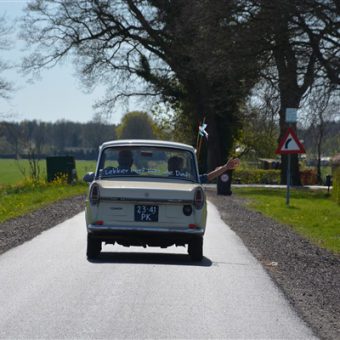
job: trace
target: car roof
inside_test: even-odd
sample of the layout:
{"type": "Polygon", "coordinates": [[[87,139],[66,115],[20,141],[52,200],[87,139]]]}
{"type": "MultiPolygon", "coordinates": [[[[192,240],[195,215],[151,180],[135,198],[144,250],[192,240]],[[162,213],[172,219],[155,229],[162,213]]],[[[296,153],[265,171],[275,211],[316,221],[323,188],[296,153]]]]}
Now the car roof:
{"type": "Polygon", "coordinates": [[[195,151],[194,147],[191,146],[186,144],[168,141],[156,140],[131,139],[127,139],[129,140],[120,140],[108,141],[104,143],[100,146],[100,150],[101,149],[108,147],[125,146],[145,146],[164,147],[175,148],[187,150],[192,152],[196,152],[195,151]]]}

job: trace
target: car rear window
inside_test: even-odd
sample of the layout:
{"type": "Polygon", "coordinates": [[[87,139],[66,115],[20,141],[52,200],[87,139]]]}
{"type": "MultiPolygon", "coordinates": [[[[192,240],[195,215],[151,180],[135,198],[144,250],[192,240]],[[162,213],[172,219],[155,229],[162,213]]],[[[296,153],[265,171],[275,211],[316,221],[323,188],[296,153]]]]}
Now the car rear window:
{"type": "Polygon", "coordinates": [[[195,156],[192,152],[185,150],[173,148],[167,148],[143,146],[129,146],[127,147],[108,147],[103,150],[100,157],[97,176],[99,178],[113,178],[125,176],[131,176],[154,177],[172,179],[178,179],[197,182],[198,178],[196,168],[195,156]]]}

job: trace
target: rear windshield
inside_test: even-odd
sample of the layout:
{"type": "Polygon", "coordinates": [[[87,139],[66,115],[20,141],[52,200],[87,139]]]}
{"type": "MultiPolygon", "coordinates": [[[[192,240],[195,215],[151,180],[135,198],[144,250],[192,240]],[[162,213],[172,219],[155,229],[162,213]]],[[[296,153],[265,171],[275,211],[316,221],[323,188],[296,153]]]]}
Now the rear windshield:
{"type": "Polygon", "coordinates": [[[113,178],[131,176],[152,177],[191,181],[198,182],[196,169],[195,156],[192,152],[184,150],[172,148],[154,147],[130,146],[128,147],[108,147],[103,150],[99,162],[97,176],[99,178],[113,178]]]}

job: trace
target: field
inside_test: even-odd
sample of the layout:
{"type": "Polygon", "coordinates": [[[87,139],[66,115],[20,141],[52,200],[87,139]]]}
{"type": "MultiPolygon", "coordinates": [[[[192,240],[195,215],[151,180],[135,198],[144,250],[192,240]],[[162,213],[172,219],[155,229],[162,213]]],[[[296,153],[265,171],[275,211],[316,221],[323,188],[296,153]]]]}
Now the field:
{"type": "Polygon", "coordinates": [[[46,183],[46,161],[42,159],[39,163],[41,174],[39,182],[35,183],[29,180],[29,164],[27,160],[23,160],[17,161],[13,159],[0,159],[0,223],[12,218],[20,216],[62,199],[85,194],[87,190],[87,184],[81,180],[86,172],[95,171],[95,161],[76,161],[76,168],[79,181],[76,185],[69,185],[61,182],[53,183],[46,183]]]}
{"type": "MultiPolygon", "coordinates": [[[[7,184],[11,185],[16,184],[25,180],[25,173],[27,178],[29,177],[29,164],[27,160],[19,160],[19,161],[12,159],[0,159],[0,186],[7,185],[7,184]]],[[[78,178],[81,180],[85,173],[95,170],[96,161],[90,161],[76,160],[76,167],[78,178]]],[[[46,179],[46,161],[44,160],[39,161],[39,165],[41,172],[41,179],[46,179]]]]}
{"type": "Polygon", "coordinates": [[[268,216],[282,223],[290,226],[301,235],[321,247],[325,248],[334,253],[340,254],[340,206],[328,195],[326,191],[320,190],[296,189],[291,189],[291,198],[289,208],[285,203],[285,195],[286,193],[284,189],[245,188],[235,188],[233,190],[236,194],[250,199],[249,204],[249,208],[259,211],[268,216]]]}

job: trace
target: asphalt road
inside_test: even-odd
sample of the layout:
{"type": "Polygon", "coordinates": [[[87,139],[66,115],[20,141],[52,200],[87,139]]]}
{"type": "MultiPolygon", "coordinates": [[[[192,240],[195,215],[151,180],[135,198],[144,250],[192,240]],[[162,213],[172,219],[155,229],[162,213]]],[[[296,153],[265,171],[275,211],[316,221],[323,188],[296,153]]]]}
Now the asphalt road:
{"type": "Polygon", "coordinates": [[[190,261],[185,248],[128,248],[106,245],[100,260],[92,263],[87,261],[85,255],[86,238],[84,212],[40,235],[31,241],[0,255],[0,338],[83,338],[123,338],[148,339],[169,338],[206,339],[219,338],[304,339],[313,337],[311,330],[301,321],[257,261],[253,258],[240,240],[221,220],[215,207],[209,203],[207,230],[204,247],[204,261],[198,265],[190,261]]]}

